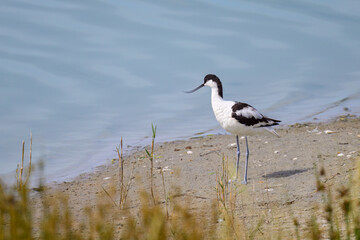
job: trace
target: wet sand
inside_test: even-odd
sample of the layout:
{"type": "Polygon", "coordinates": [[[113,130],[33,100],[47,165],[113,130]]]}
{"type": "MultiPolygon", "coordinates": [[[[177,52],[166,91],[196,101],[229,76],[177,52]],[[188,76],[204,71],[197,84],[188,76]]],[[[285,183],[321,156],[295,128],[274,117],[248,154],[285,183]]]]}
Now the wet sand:
{"type": "MultiPolygon", "coordinates": [[[[335,187],[347,183],[354,168],[354,164],[360,153],[360,118],[344,116],[331,121],[323,123],[315,123],[297,124],[289,126],[280,126],[277,131],[281,138],[269,135],[248,137],[250,151],[250,155],[247,185],[239,184],[243,176],[243,168],[245,156],[245,139],[240,139],[241,155],[240,162],[239,181],[235,183],[239,193],[236,206],[236,215],[249,225],[256,223],[261,216],[275,232],[279,225],[283,231],[293,232],[293,215],[304,225],[311,215],[316,203],[320,201],[321,197],[316,191],[315,172],[315,165],[324,165],[328,179],[327,183],[335,187]]],[[[236,141],[233,135],[213,135],[183,141],[167,142],[155,145],[154,177],[155,193],[160,203],[164,204],[162,176],[159,169],[163,168],[166,190],[168,194],[177,194],[178,198],[185,198],[191,202],[190,209],[202,211],[216,199],[216,171],[220,170],[223,158],[229,162],[229,169],[233,179],[235,175],[234,165],[236,158],[236,141]]],[[[57,193],[65,193],[69,198],[69,205],[75,214],[74,218],[83,218],[83,209],[87,206],[93,207],[99,202],[111,202],[110,198],[105,194],[103,188],[107,189],[111,193],[112,186],[116,186],[118,182],[118,161],[97,168],[95,172],[81,175],[71,181],[50,185],[46,195],[55,198],[57,193]]],[[[144,149],[140,149],[125,158],[125,180],[134,166],[134,177],[126,205],[135,215],[140,206],[139,193],[142,189],[149,190],[150,162],[144,149]]],[[[120,233],[125,220],[119,216],[111,220],[117,227],[116,232],[120,233]]],[[[36,208],[40,208],[39,192],[32,195],[36,208]]],[[[114,194],[115,202],[119,198],[118,194],[114,194]]]]}

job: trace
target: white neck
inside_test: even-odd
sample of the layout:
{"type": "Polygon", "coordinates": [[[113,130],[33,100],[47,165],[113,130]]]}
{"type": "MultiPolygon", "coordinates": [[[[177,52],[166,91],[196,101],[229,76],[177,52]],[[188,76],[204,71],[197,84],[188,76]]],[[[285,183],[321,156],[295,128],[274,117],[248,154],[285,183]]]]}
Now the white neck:
{"type": "Polygon", "coordinates": [[[218,93],[218,89],[217,87],[213,87],[212,89],[211,87],[211,102],[213,106],[223,101],[224,101],[222,97],[221,96],[220,97],[218,93]]]}

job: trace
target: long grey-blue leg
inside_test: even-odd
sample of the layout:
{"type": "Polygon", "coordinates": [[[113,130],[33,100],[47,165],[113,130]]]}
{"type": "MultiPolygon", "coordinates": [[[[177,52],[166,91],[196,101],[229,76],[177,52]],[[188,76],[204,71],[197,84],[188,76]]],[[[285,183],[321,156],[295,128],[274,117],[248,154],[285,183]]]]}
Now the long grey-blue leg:
{"type": "Polygon", "coordinates": [[[243,179],[242,184],[247,184],[247,177],[248,161],[249,156],[250,152],[249,154],[248,143],[247,138],[245,135],[246,147],[246,155],[245,168],[244,181],[243,179]]]}
{"type": "Polygon", "coordinates": [[[236,170],[236,180],[238,177],[239,166],[240,152],[239,139],[237,135],[236,137],[237,145],[237,155],[236,170]]]}

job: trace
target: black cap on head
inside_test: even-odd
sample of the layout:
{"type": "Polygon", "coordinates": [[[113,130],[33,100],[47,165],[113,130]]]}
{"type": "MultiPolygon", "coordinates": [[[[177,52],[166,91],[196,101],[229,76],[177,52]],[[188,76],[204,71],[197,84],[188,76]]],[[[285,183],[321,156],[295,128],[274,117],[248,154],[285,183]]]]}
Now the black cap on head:
{"type": "Polygon", "coordinates": [[[218,77],[214,74],[207,74],[204,78],[204,83],[205,83],[210,80],[214,80],[215,82],[215,78],[216,79],[220,81],[218,77]]]}
{"type": "Polygon", "coordinates": [[[218,91],[219,97],[220,95],[223,99],[223,93],[222,84],[219,78],[214,74],[207,74],[204,78],[204,85],[207,81],[212,80],[217,83],[218,91]]]}

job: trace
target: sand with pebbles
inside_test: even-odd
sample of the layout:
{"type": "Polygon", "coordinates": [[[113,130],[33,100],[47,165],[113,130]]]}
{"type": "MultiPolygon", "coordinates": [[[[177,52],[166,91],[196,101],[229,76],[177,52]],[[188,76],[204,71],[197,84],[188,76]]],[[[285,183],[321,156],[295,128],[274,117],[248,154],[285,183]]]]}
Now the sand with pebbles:
{"type": "MultiPolygon", "coordinates": [[[[310,217],[316,202],[320,201],[320,195],[316,192],[315,171],[315,165],[324,165],[328,179],[327,183],[336,187],[346,183],[350,177],[354,167],[354,163],[360,153],[360,118],[345,116],[325,123],[317,123],[297,124],[289,126],[281,126],[277,131],[281,137],[269,136],[254,136],[248,138],[250,150],[249,173],[248,185],[243,185],[238,182],[233,181],[239,194],[236,206],[237,215],[248,224],[254,223],[261,217],[265,219],[265,224],[280,226],[284,232],[288,229],[293,232],[292,214],[304,223],[310,217]]],[[[155,150],[154,177],[155,193],[161,203],[163,196],[163,187],[162,176],[159,169],[164,169],[164,181],[167,193],[171,194],[177,192],[176,198],[186,198],[191,209],[202,211],[216,199],[216,172],[221,169],[222,159],[228,160],[230,174],[234,176],[234,167],[236,155],[235,137],[230,135],[212,135],[187,140],[156,144],[155,150]]],[[[69,198],[69,202],[76,218],[82,218],[84,206],[95,206],[99,201],[112,202],[104,192],[103,188],[108,189],[110,193],[112,186],[116,185],[118,180],[118,162],[98,167],[95,172],[81,175],[71,181],[51,185],[46,193],[50,197],[56,197],[56,193],[65,193],[69,198]]],[[[127,201],[128,208],[135,213],[140,207],[139,194],[141,190],[149,190],[150,160],[146,157],[145,149],[140,149],[125,158],[125,179],[134,167],[134,177],[127,201]]],[[[121,232],[124,218],[111,219],[116,222],[117,232],[121,232]]],[[[40,208],[39,192],[31,195],[37,209],[40,208]]],[[[241,151],[240,181],[243,175],[243,167],[245,155],[245,151],[241,151]]],[[[245,148],[244,140],[241,140],[241,150],[245,148]]],[[[119,196],[114,194],[115,202],[119,196]]]]}

